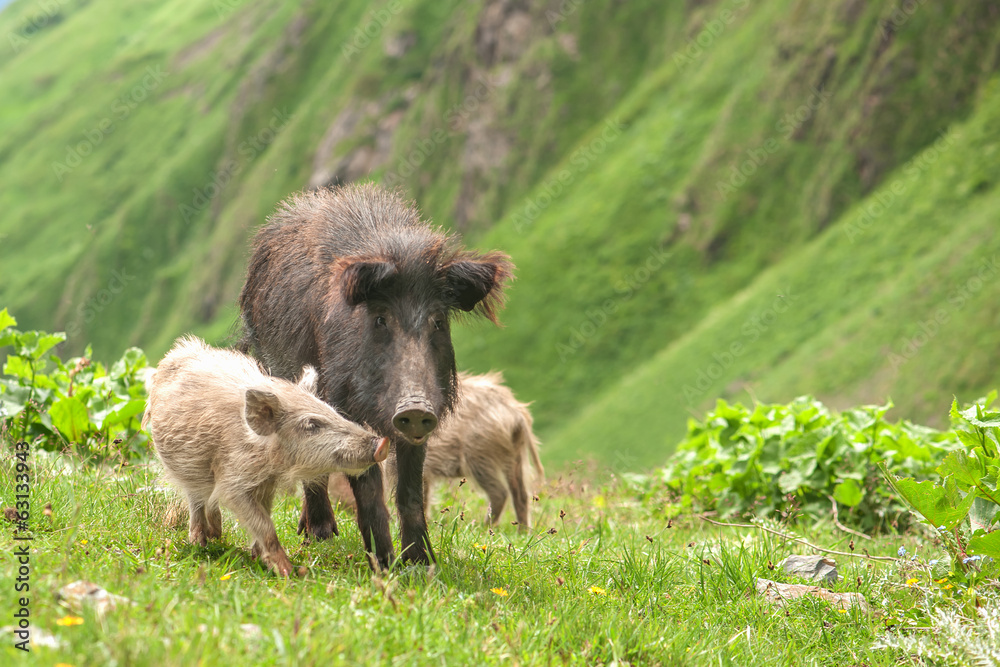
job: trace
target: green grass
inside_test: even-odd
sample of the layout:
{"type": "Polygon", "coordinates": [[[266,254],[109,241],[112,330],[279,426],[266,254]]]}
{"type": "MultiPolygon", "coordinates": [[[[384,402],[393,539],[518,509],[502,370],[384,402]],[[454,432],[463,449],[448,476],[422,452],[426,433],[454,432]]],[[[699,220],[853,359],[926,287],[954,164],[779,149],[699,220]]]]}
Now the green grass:
{"type": "MultiPolygon", "coordinates": [[[[415,566],[373,576],[364,560],[360,539],[350,513],[337,509],[341,537],[305,546],[295,534],[298,500],[279,498],[273,516],[294,564],[309,566],[307,577],[288,581],[271,576],[249,558],[246,535],[226,514],[223,540],[204,549],[186,544],[186,527],[172,527],[165,519],[171,502],[156,484],[155,469],[142,464],[118,470],[89,467],[70,457],[33,454],[30,614],[33,626],[56,635],[64,645],[58,650],[36,647],[24,657],[6,639],[0,653],[18,664],[131,665],[234,664],[508,664],[706,664],[765,665],[847,664],[896,665],[901,653],[870,649],[887,625],[913,623],[919,607],[948,603],[925,570],[837,557],[842,578],[833,590],[862,593],[872,606],[871,614],[843,613],[811,599],[792,603],[787,612],[746,594],[756,576],[785,581],[781,570],[768,567],[803,548],[760,532],[713,527],[690,517],[667,522],[662,498],[618,480],[596,484],[575,473],[549,482],[533,505],[534,528],[523,535],[505,521],[492,532],[481,521],[487,511],[483,499],[468,485],[443,486],[430,510],[432,539],[439,561],[432,573],[415,566]],[[56,601],[57,589],[82,578],[135,602],[102,618],[84,609],[80,626],[61,626],[56,621],[75,614],[56,601]],[[261,635],[247,640],[240,624],[258,625],[261,635]],[[46,503],[51,503],[52,518],[41,515],[46,503]]],[[[8,611],[16,607],[13,527],[7,523],[2,538],[0,601],[8,611]]],[[[871,554],[893,555],[901,544],[924,559],[941,556],[933,545],[912,534],[864,543],[871,554]]],[[[808,538],[828,548],[847,550],[850,536],[819,527],[809,531],[808,538]]],[[[12,458],[5,452],[0,497],[6,507],[14,498],[12,458]]]]}

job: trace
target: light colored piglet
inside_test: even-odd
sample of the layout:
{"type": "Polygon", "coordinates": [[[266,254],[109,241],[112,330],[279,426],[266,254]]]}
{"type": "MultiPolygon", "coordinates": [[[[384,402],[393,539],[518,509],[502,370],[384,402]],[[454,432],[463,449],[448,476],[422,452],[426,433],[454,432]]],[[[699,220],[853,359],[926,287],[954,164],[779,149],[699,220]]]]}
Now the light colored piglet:
{"type": "Polygon", "coordinates": [[[189,541],[204,546],[208,540],[221,537],[221,504],[230,508],[253,538],[252,554],[283,577],[293,570],[285,550],[280,544],[271,517],[272,500],[278,488],[291,488],[296,481],[313,480],[337,471],[357,475],[388,456],[389,441],[343,418],[331,407],[315,396],[316,371],[307,365],[298,384],[266,375],[254,360],[238,352],[213,348],[195,337],[180,338],[147,381],[149,399],[144,421],[169,480],[185,494],[190,514],[189,541]]]}
{"type": "MultiPolygon", "coordinates": [[[[495,372],[483,375],[458,374],[458,400],[453,412],[429,437],[423,472],[425,507],[429,507],[429,493],[435,482],[444,479],[466,477],[473,478],[490,499],[490,522],[496,524],[505,505],[509,488],[520,531],[530,528],[529,497],[530,463],[541,478],[545,475],[538,451],[538,442],[532,430],[532,417],[527,404],[519,402],[508,387],[504,385],[502,374],[495,372]]],[[[395,458],[393,452],[385,464],[387,486],[393,487],[395,482],[395,458]]]]}

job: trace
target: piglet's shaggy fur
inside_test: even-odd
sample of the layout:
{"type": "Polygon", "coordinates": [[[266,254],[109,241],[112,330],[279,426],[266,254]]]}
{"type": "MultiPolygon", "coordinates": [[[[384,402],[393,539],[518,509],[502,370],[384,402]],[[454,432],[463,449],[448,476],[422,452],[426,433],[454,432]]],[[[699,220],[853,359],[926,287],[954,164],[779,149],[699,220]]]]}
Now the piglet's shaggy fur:
{"type": "Polygon", "coordinates": [[[387,456],[390,442],[347,420],[315,395],[316,371],[307,365],[298,384],[266,375],[254,360],[238,352],[211,348],[202,341],[191,337],[179,340],[147,381],[149,399],[144,421],[169,480],[185,494],[190,514],[189,541],[204,546],[208,540],[222,536],[220,504],[229,507],[253,537],[252,554],[284,577],[293,569],[286,553],[279,541],[270,515],[275,492],[298,481],[324,478],[333,471],[358,475],[387,456]]]}

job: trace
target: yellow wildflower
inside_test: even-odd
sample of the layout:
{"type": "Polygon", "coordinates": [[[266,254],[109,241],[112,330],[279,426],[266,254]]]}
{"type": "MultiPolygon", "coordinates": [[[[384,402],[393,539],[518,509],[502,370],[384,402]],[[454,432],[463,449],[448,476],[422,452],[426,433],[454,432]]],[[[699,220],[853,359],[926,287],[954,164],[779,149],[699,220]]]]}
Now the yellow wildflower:
{"type": "Polygon", "coordinates": [[[231,572],[221,576],[220,579],[221,581],[225,581],[230,579],[233,573],[231,572]]]}
{"type": "Polygon", "coordinates": [[[62,626],[70,626],[79,625],[84,623],[84,619],[80,617],[76,616],[67,616],[56,620],[56,624],[62,626]]]}
{"type": "Polygon", "coordinates": [[[503,597],[508,596],[508,592],[503,588],[495,587],[496,588],[491,588],[491,592],[501,597],[503,597]]]}
{"type": "Polygon", "coordinates": [[[915,578],[911,578],[906,581],[906,586],[911,587],[915,586],[919,581],[919,580],[915,578]]]}
{"type": "Polygon", "coordinates": [[[592,586],[588,589],[590,593],[596,595],[605,595],[607,591],[597,586],[592,586]]]}

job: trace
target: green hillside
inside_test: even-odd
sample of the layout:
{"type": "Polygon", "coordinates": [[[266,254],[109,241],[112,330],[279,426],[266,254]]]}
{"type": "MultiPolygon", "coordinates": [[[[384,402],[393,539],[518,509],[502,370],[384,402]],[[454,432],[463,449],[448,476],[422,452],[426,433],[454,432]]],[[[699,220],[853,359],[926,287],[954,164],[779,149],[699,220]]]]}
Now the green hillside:
{"type": "Polygon", "coordinates": [[[18,1],[0,14],[0,33],[10,36],[0,63],[0,298],[25,328],[66,329],[71,353],[92,341],[97,357],[110,360],[129,344],[142,345],[155,359],[178,334],[191,330],[221,342],[230,334],[250,236],[281,198],[303,187],[369,178],[405,187],[433,222],[461,231],[472,245],[509,251],[519,268],[500,330],[479,324],[455,331],[459,365],[476,370],[502,369],[520,398],[533,401],[547,466],[590,457],[624,471],[663,462],[689,415],[721,396],[778,401],[809,392],[834,405],[894,398],[898,415],[929,421],[945,413],[953,392],[966,401],[996,383],[998,275],[979,268],[997,252],[998,60],[1000,9],[984,2],[919,3],[908,13],[893,2],[775,0],[678,3],[553,2],[528,9],[502,2],[196,2],[120,3],[92,0],[46,5],[18,1]]]}

